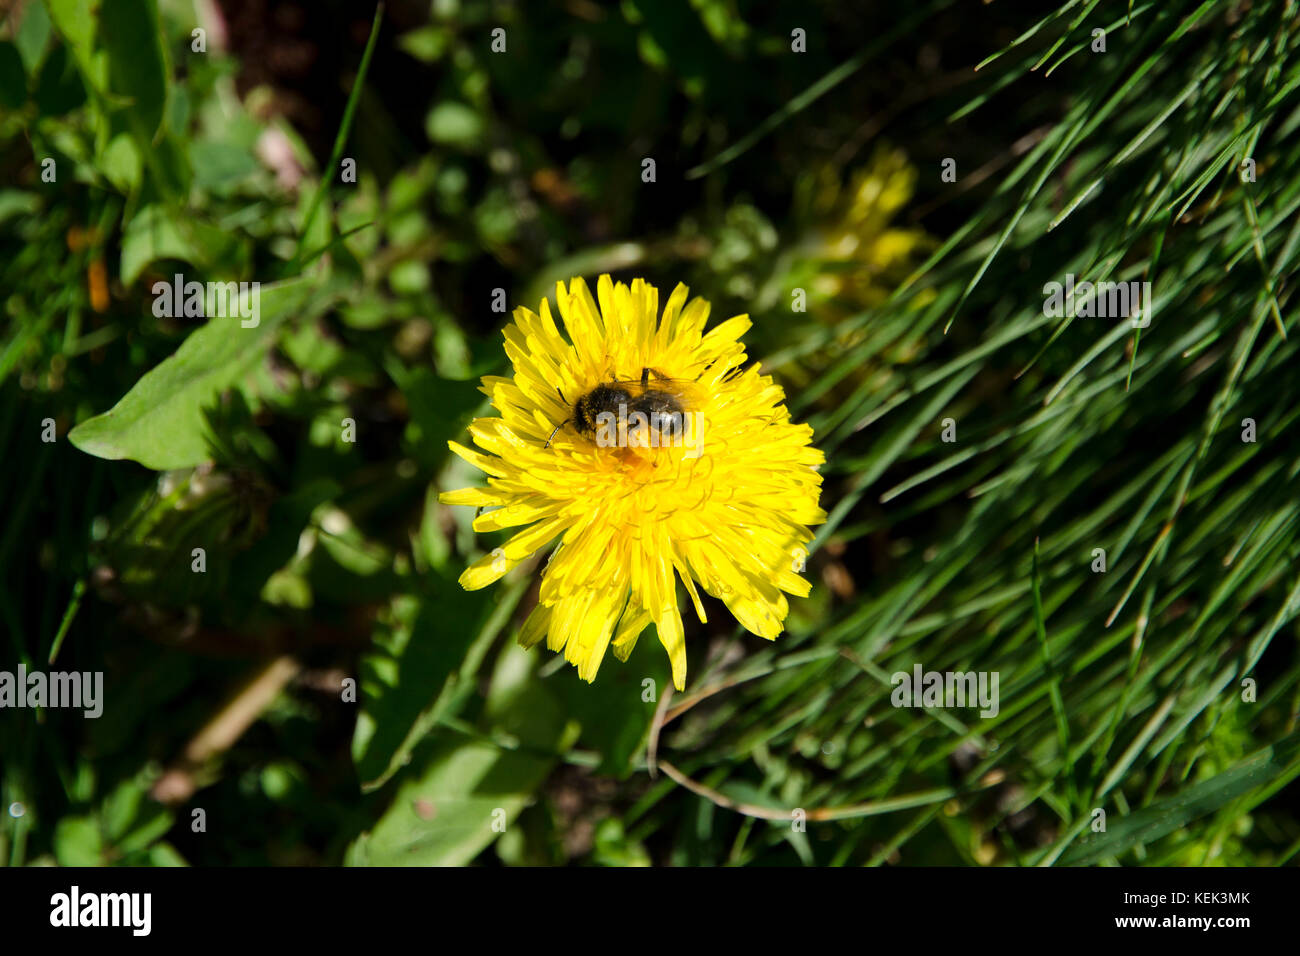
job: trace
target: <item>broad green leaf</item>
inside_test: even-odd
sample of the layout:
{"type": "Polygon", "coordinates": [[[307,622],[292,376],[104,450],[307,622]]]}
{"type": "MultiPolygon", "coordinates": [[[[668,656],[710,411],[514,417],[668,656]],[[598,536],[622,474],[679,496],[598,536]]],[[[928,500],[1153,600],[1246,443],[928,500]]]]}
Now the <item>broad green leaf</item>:
{"type": "Polygon", "coordinates": [[[225,190],[257,172],[260,167],[252,152],[241,144],[220,140],[193,140],[188,147],[190,163],[194,171],[194,186],[204,190],[225,190]]]}
{"type": "Polygon", "coordinates": [[[255,601],[270,577],[294,557],[302,533],[316,508],[339,495],[343,488],[333,479],[321,477],[314,479],[274,502],[267,515],[266,533],[254,547],[240,556],[232,585],[234,593],[243,595],[246,600],[255,601]]]}
{"type": "Polygon", "coordinates": [[[424,774],[400,786],[388,811],[371,831],[363,834],[350,846],[344,862],[351,866],[453,866],[469,864],[500,833],[492,825],[507,826],[531,800],[531,795],[549,773],[555,758],[501,749],[490,742],[444,743],[436,749],[424,774]]]}
{"type": "Polygon", "coordinates": [[[43,3],[28,3],[23,7],[21,19],[14,37],[25,71],[30,75],[34,75],[39,67],[47,49],[52,31],[52,26],[49,14],[43,3]]]}
{"type": "Polygon", "coordinates": [[[172,845],[164,842],[155,844],[149,848],[148,865],[156,867],[185,867],[189,864],[172,845]]]}
{"type": "Polygon", "coordinates": [[[495,742],[460,737],[438,741],[420,773],[401,783],[388,810],[370,831],[361,835],[349,848],[345,861],[350,865],[400,865],[451,866],[469,864],[528,805],[573,736],[574,728],[566,727],[561,707],[536,680],[534,670],[537,657],[511,644],[502,655],[494,675],[487,716],[498,730],[513,734],[519,744],[514,750],[495,742]]]}
{"type": "Polygon", "coordinates": [[[53,846],[56,858],[61,866],[103,866],[103,839],[101,835],[99,822],[92,816],[68,816],[59,820],[55,828],[53,846]]]}
{"type": "Polygon", "coordinates": [[[203,410],[224,389],[239,383],[264,356],[281,322],[300,311],[311,295],[312,281],[301,277],[265,287],[261,290],[259,324],[245,329],[239,317],[213,318],[186,339],[176,353],[145,374],[111,410],[79,424],[68,436],[72,444],[86,453],[111,460],[131,459],[156,470],[190,467],[207,460],[209,453],[205,435],[203,410]]]}
{"type": "Polygon", "coordinates": [[[480,114],[468,106],[452,101],[444,101],[436,105],[431,111],[426,119],[426,131],[432,142],[450,145],[467,150],[472,150],[480,147],[485,131],[484,122],[480,114]]]}
{"type": "Polygon", "coordinates": [[[564,703],[567,712],[581,723],[579,747],[599,753],[602,757],[598,772],[627,777],[634,768],[634,760],[645,745],[659,697],[670,685],[670,673],[667,655],[647,630],[626,663],[607,653],[595,681],[589,684],[578,677],[576,669],[567,667],[555,672],[545,682],[564,703]]]}
{"type": "Polygon", "coordinates": [[[421,599],[401,598],[394,603],[393,620],[380,623],[373,647],[361,662],[361,712],[357,720],[352,747],[355,764],[364,789],[374,789],[389,779],[410,757],[412,750],[441,718],[457,713],[466,696],[475,690],[477,665],[520,597],[519,587],[503,594],[464,591],[453,578],[431,573],[432,592],[421,599]]]}
{"type": "Polygon", "coordinates": [[[204,270],[215,269],[219,264],[242,261],[244,257],[243,245],[229,233],[161,205],[152,205],[143,209],[132,219],[123,236],[120,260],[121,281],[126,285],[132,284],[151,263],[163,259],[175,259],[190,263],[204,270]]]}
{"type": "Polygon", "coordinates": [[[405,52],[424,63],[433,63],[442,57],[454,44],[454,35],[445,27],[430,25],[409,31],[398,38],[398,46],[405,52]]]}
{"type": "Polygon", "coordinates": [[[0,191],[0,225],[11,219],[22,216],[30,216],[38,212],[41,208],[41,200],[36,196],[27,192],[6,189],[0,191]]]}
{"type": "Polygon", "coordinates": [[[97,155],[97,164],[104,177],[120,191],[127,194],[134,193],[140,186],[143,169],[143,160],[139,144],[135,137],[124,132],[110,138],[97,155]]]}
{"type": "Polygon", "coordinates": [[[406,398],[410,412],[406,438],[412,455],[431,469],[439,467],[447,459],[447,441],[462,434],[483,403],[481,393],[462,382],[445,380],[426,368],[421,367],[406,371],[390,370],[406,398]]]}
{"type": "Polygon", "coordinates": [[[96,29],[99,19],[93,15],[94,0],[47,0],[47,8],[55,27],[67,43],[90,89],[101,91],[105,88],[107,70],[104,58],[95,56],[96,29]]]}
{"type": "Polygon", "coordinates": [[[168,71],[165,54],[161,44],[162,32],[156,5],[152,0],[113,0],[100,7],[100,39],[109,56],[109,84],[112,92],[126,98],[131,126],[141,147],[146,148],[151,145],[162,122],[167,94],[168,71]]]}

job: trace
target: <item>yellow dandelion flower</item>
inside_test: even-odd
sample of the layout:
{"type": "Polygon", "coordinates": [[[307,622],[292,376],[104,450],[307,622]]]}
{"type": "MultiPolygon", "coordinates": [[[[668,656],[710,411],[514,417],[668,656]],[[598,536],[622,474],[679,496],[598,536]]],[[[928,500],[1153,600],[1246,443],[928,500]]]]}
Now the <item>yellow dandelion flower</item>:
{"type": "Polygon", "coordinates": [[[788,610],[786,594],[808,596],[810,585],[800,574],[812,526],[827,518],[819,505],[821,452],[810,446],[812,428],[791,422],[781,388],[747,361],[741,338],[752,323],[738,315],[704,332],[711,306],[678,284],[659,317],[657,289],[638,278],[628,286],[603,275],[594,301],[583,279],[557,284],[557,302],[568,338],[561,333],[544,299],[538,313],[518,308],[504,338],[514,377],[486,376],[481,386],[500,416],[476,419],[469,430],[481,453],[451,441],[450,449],[488,475],[487,486],[443,493],[442,503],[488,508],[473,520],[476,532],[519,529],[505,544],[466,569],[459,581],[468,590],[482,589],[558,538],[543,575],[538,602],[518,637],[526,648],[543,640],[577,667],[582,680],[593,680],[608,647],[625,661],[641,632],[652,623],[669,656],[676,688],[685,689],[686,651],[676,586],[679,577],[701,621],[706,620],[699,590],[719,598],[746,629],[769,640],[781,633],[788,610]]]}

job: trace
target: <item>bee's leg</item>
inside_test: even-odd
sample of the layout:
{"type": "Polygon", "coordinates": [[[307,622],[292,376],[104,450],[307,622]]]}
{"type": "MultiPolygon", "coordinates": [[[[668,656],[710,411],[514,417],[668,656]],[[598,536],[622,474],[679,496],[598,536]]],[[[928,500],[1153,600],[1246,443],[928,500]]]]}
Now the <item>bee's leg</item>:
{"type": "Polygon", "coordinates": [[[545,443],[544,448],[549,448],[550,445],[556,433],[566,424],[571,420],[567,419],[555,427],[545,443]]]}
{"type": "Polygon", "coordinates": [[[481,515],[483,511],[485,506],[477,506],[474,517],[475,521],[481,515]]]}
{"type": "Polygon", "coordinates": [[[557,393],[561,399],[562,403],[567,406],[569,404],[563,392],[558,385],[556,387],[557,393]]]}
{"type": "Polygon", "coordinates": [[[648,387],[649,376],[651,371],[649,368],[643,368],[641,376],[641,386],[643,389],[648,387]]]}

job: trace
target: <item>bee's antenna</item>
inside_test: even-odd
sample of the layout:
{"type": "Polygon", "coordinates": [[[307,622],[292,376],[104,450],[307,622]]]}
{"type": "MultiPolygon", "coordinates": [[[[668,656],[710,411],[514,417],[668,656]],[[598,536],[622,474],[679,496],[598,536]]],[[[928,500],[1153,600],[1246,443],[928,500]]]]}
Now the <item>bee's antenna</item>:
{"type": "Polygon", "coordinates": [[[544,448],[549,448],[550,445],[555,435],[564,425],[569,423],[570,419],[567,419],[560,423],[555,427],[545,443],[544,448]]]}

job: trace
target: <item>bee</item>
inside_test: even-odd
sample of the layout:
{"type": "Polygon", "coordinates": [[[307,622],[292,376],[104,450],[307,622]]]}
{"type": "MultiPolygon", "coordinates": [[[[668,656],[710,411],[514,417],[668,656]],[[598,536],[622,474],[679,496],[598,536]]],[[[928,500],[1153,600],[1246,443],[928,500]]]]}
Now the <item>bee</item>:
{"type": "MultiPolygon", "coordinates": [[[[657,422],[664,432],[679,436],[685,434],[686,416],[700,405],[699,386],[693,381],[671,378],[652,368],[643,368],[639,380],[612,379],[598,385],[572,403],[570,417],[556,425],[543,447],[548,448],[560,429],[571,422],[580,435],[591,436],[595,434],[602,415],[607,414],[618,420],[621,414],[629,416],[639,412],[649,422],[657,422]]],[[[562,390],[559,397],[569,404],[562,390]]]]}

